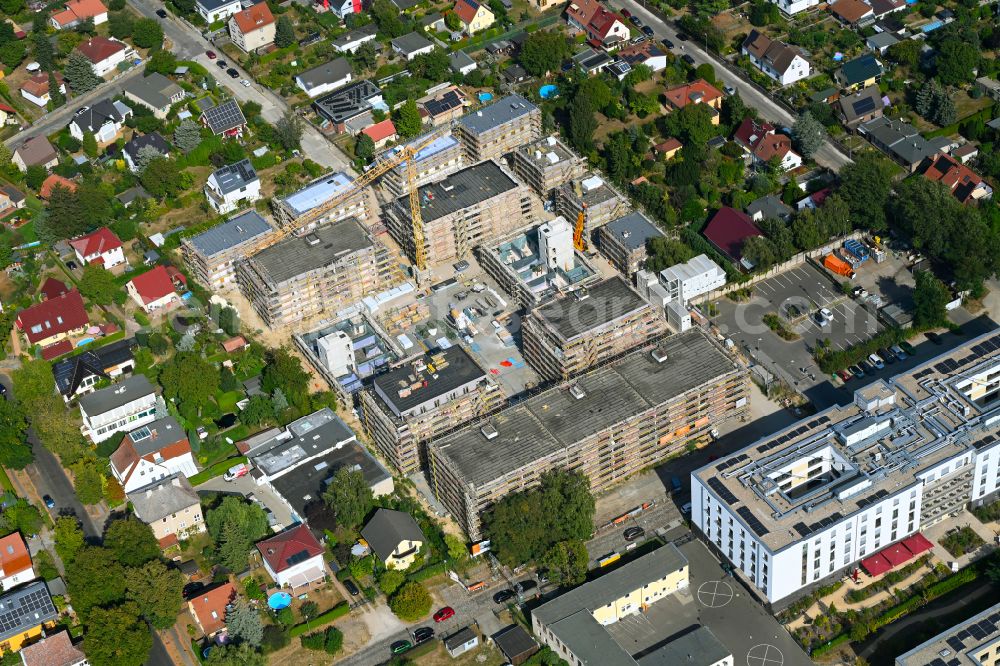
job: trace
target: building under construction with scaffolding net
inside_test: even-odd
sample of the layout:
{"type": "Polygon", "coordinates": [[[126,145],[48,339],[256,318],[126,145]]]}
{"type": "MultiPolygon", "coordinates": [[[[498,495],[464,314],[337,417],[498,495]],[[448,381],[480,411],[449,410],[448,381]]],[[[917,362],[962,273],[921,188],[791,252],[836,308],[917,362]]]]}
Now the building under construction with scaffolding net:
{"type": "Polygon", "coordinates": [[[556,468],[575,470],[589,477],[592,492],[601,492],[707,438],[712,428],[729,419],[745,416],[749,408],[747,372],[699,328],[667,337],[636,352],[553,387],[432,441],[427,448],[432,491],[473,541],[482,538],[481,515],[506,495],[533,487],[544,472],[556,468]]]}

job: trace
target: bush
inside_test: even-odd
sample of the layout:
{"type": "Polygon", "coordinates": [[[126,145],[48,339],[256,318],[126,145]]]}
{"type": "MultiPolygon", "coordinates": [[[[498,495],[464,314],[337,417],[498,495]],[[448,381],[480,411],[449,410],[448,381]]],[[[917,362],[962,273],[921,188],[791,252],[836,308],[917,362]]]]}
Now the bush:
{"type": "Polygon", "coordinates": [[[289,644],[291,636],[291,632],[283,626],[277,625],[265,625],[263,635],[262,648],[265,653],[269,653],[274,652],[283,648],[289,644]]]}
{"type": "Polygon", "coordinates": [[[964,526],[959,529],[951,531],[940,540],[940,545],[946,549],[952,556],[959,557],[977,549],[985,543],[983,539],[969,526],[964,526]]]}
{"type": "Polygon", "coordinates": [[[991,522],[1000,520],[1000,501],[998,501],[979,507],[972,508],[972,512],[981,522],[991,522]]]}
{"type": "Polygon", "coordinates": [[[303,634],[311,628],[324,625],[331,622],[350,612],[350,607],[348,603],[342,601],[328,611],[314,618],[307,623],[302,623],[295,626],[288,632],[291,638],[303,634]]]}
{"type": "Polygon", "coordinates": [[[392,597],[389,602],[389,606],[395,615],[406,622],[414,622],[424,617],[431,611],[432,600],[428,592],[420,583],[411,581],[403,585],[392,597]]]}
{"type": "Polygon", "coordinates": [[[300,637],[301,644],[304,648],[312,650],[323,650],[326,640],[326,636],[324,632],[317,632],[312,634],[304,635],[300,637]]]}
{"type": "Polygon", "coordinates": [[[406,576],[407,581],[417,582],[421,582],[430,578],[447,572],[450,568],[448,562],[440,562],[436,564],[429,565],[413,573],[406,576]]]}

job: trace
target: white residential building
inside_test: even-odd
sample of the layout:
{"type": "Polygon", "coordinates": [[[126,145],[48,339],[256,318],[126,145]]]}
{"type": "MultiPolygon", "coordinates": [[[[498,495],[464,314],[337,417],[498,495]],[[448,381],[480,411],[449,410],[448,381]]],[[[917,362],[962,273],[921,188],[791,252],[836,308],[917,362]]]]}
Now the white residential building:
{"type": "Polygon", "coordinates": [[[115,233],[107,227],[102,227],[91,233],[74,239],[68,242],[73,249],[80,264],[85,265],[95,263],[107,269],[125,263],[125,257],[123,251],[123,244],[115,233]]]}
{"type": "Polygon", "coordinates": [[[210,205],[218,214],[226,214],[260,199],[260,181],[249,159],[244,159],[238,162],[222,167],[211,174],[207,180],[204,191],[210,205]]]}
{"type": "Polygon", "coordinates": [[[800,50],[777,40],[773,40],[766,35],[756,30],[752,30],[744,42],[741,50],[742,54],[748,56],[752,64],[768,76],[779,82],[783,87],[809,77],[811,73],[811,66],[800,50]]]}
{"type": "Polygon", "coordinates": [[[81,433],[92,441],[97,443],[112,437],[116,432],[134,429],[152,422],[155,418],[157,403],[157,395],[153,386],[144,375],[137,374],[119,383],[80,397],[79,402],[82,420],[81,433]]]}
{"type": "Polygon", "coordinates": [[[209,24],[224,20],[242,10],[243,9],[241,0],[197,0],[195,7],[198,14],[209,24]]]}
{"type": "Polygon", "coordinates": [[[675,302],[684,305],[693,298],[720,288],[726,284],[726,276],[725,271],[706,255],[701,254],[684,263],[675,265],[661,271],[659,275],[659,280],[666,290],[668,301],[675,302]]]}
{"type": "Polygon", "coordinates": [[[133,430],[124,437],[119,447],[110,457],[111,472],[127,494],[175,474],[191,477],[198,472],[189,442],[183,429],[173,417],[168,416],[133,430]]]}
{"type": "Polygon", "coordinates": [[[310,98],[314,98],[337,89],[351,82],[353,77],[351,64],[344,58],[339,58],[300,73],[295,78],[296,86],[305,92],[310,98]]]}
{"type": "Polygon", "coordinates": [[[1000,391],[1000,334],[988,333],[901,374],[855,391],[853,404],[831,407],[691,473],[692,521],[704,539],[777,609],[816,587],[854,572],[859,567],[874,577],[929,549],[929,542],[918,533],[968,505],[979,506],[997,498],[1000,487],[1000,404],[995,399],[1000,391]]]}
{"type": "Polygon", "coordinates": [[[785,15],[793,15],[819,5],[821,0],[771,0],[785,15]]]}
{"type": "Polygon", "coordinates": [[[0,538],[0,586],[5,592],[21,584],[32,580],[36,577],[31,558],[24,539],[20,533],[16,531],[0,538]]]}
{"type": "Polygon", "coordinates": [[[316,581],[322,580],[328,574],[323,557],[326,551],[306,525],[302,523],[271,538],[256,544],[265,568],[279,587],[288,587],[293,590],[304,587],[316,581]]]}
{"type": "Polygon", "coordinates": [[[75,114],[69,125],[70,134],[79,141],[83,140],[86,133],[93,134],[99,145],[113,143],[121,134],[127,119],[133,115],[132,109],[120,101],[113,101],[109,99],[104,99],[91,106],[81,107],[75,114]]]}

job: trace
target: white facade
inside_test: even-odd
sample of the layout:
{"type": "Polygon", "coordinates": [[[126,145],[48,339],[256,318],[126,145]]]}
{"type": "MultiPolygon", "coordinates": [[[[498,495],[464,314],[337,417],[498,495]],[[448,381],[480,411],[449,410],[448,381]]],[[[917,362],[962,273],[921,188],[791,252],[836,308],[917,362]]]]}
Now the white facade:
{"type": "Polygon", "coordinates": [[[224,20],[242,10],[242,4],[240,0],[233,0],[230,2],[224,2],[220,3],[212,2],[207,2],[204,4],[200,1],[196,3],[196,9],[199,15],[208,23],[213,23],[220,20],[224,20]]]}
{"type": "Polygon", "coordinates": [[[783,157],[780,163],[781,168],[785,171],[793,170],[801,166],[803,163],[802,157],[793,150],[789,150],[783,157]]]}
{"type": "Polygon", "coordinates": [[[354,353],[352,340],[345,331],[336,331],[317,340],[318,353],[321,362],[331,373],[335,377],[341,377],[354,370],[354,353]]]}
{"type": "Polygon", "coordinates": [[[772,0],[773,3],[777,5],[782,12],[788,15],[793,15],[819,5],[819,0],[772,0]]]}
{"type": "MultiPolygon", "coordinates": [[[[96,443],[106,440],[118,432],[132,430],[155,420],[157,396],[151,389],[149,393],[138,395],[125,405],[100,413],[88,414],[82,402],[80,408],[83,423],[81,429],[82,434],[96,443]]],[[[115,386],[103,390],[116,390],[115,386]]]]}
{"type": "Polygon", "coordinates": [[[355,13],[354,0],[333,0],[329,3],[330,11],[332,12],[340,18],[343,19],[350,14],[355,13]]]}
{"type": "Polygon", "coordinates": [[[195,475],[198,471],[191,452],[167,459],[157,456],[153,462],[140,457],[135,465],[125,470],[118,470],[115,466],[111,465],[112,472],[127,494],[176,473],[189,477],[195,475]]]}
{"type": "Polygon", "coordinates": [[[720,288],[726,284],[726,272],[706,255],[702,254],[695,257],[685,263],[676,265],[663,270],[659,275],[659,280],[667,292],[668,302],[677,302],[683,305],[693,298],[720,288]]]}
{"type": "Polygon", "coordinates": [[[0,575],[4,576],[0,580],[0,585],[3,591],[7,591],[21,584],[35,579],[36,575],[32,564],[28,568],[9,575],[3,575],[7,572],[0,571],[0,575]]]}
{"type": "Polygon", "coordinates": [[[575,264],[573,238],[573,229],[564,217],[560,216],[538,227],[538,237],[539,255],[549,269],[556,269],[571,270],[575,264]]]}
{"type": "Polygon", "coordinates": [[[809,62],[800,55],[795,55],[787,66],[783,71],[775,69],[766,62],[759,59],[744,49],[744,54],[748,55],[753,65],[768,76],[778,82],[783,86],[786,86],[809,77],[811,74],[811,66],[809,62]]]}
{"type": "Polygon", "coordinates": [[[204,188],[204,192],[211,207],[219,214],[226,214],[237,210],[245,203],[251,203],[261,199],[260,182],[258,177],[239,188],[228,191],[223,189],[216,178],[216,172],[212,173],[209,177],[204,188]]]}
{"type": "Polygon", "coordinates": [[[125,259],[122,245],[107,251],[94,253],[87,256],[83,256],[78,248],[74,251],[81,264],[89,264],[99,259],[101,260],[101,265],[105,268],[110,268],[116,266],[125,262],[125,259]]]}
{"type": "Polygon", "coordinates": [[[292,580],[298,577],[294,584],[300,587],[304,584],[323,577],[326,572],[323,554],[319,553],[315,556],[291,566],[280,572],[274,572],[266,558],[262,558],[266,570],[279,587],[292,586],[292,580]],[[320,572],[318,578],[312,578],[316,572],[320,572]]]}
{"type": "Polygon", "coordinates": [[[687,307],[680,301],[671,301],[666,304],[665,309],[668,322],[675,331],[680,332],[684,332],[691,328],[692,324],[691,314],[687,307]]]}
{"type": "Polygon", "coordinates": [[[112,72],[121,64],[135,57],[136,54],[132,47],[126,47],[110,55],[106,58],[98,62],[92,63],[94,71],[97,76],[102,77],[112,72]]]}
{"type": "MultiPolygon", "coordinates": [[[[132,109],[119,101],[114,101],[113,105],[121,117],[121,123],[113,118],[107,118],[105,122],[98,128],[94,132],[94,137],[98,144],[107,144],[113,142],[117,139],[125,125],[125,121],[133,115],[132,109]]],[[[78,111],[78,115],[70,122],[69,126],[70,134],[79,141],[83,141],[85,132],[90,131],[87,127],[83,127],[77,122],[80,115],[78,111]]]]}

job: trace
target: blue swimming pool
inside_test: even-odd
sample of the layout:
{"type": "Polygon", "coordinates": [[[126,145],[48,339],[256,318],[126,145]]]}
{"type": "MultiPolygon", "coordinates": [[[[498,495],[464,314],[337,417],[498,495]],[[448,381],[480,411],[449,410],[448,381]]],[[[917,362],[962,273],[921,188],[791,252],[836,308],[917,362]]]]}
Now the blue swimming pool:
{"type": "Polygon", "coordinates": [[[493,98],[493,94],[488,92],[481,92],[478,94],[478,98],[481,103],[489,102],[493,98]]]}
{"type": "Polygon", "coordinates": [[[82,339],[76,343],[76,347],[81,347],[90,343],[94,341],[94,337],[90,337],[82,339]]]}
{"type": "Polygon", "coordinates": [[[286,592],[278,592],[271,594],[268,600],[268,606],[274,610],[280,610],[286,608],[291,605],[292,598],[290,594],[286,592]]]}
{"type": "Polygon", "coordinates": [[[558,89],[556,85],[551,84],[547,84],[540,87],[539,94],[542,99],[548,99],[557,95],[558,89]]]}

